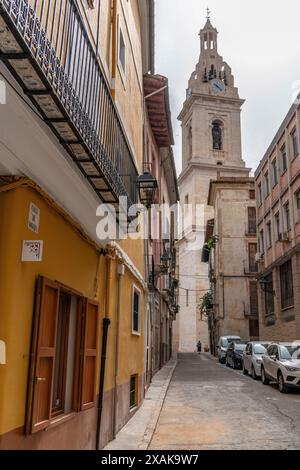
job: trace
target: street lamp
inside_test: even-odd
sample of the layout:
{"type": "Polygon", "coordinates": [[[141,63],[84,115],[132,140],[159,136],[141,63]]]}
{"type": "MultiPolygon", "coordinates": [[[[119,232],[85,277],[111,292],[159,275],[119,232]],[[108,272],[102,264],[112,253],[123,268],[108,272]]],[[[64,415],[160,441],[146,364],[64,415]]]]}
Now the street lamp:
{"type": "Polygon", "coordinates": [[[138,177],[137,183],[140,201],[148,210],[154,203],[156,191],[158,187],[158,184],[156,178],[151,174],[147,171],[142,175],[138,177]]]}

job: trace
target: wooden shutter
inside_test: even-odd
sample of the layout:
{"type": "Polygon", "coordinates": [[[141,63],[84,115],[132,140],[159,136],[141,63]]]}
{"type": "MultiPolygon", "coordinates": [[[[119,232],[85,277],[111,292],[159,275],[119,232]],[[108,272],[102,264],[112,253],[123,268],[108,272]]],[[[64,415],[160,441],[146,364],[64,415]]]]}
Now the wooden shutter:
{"type": "Polygon", "coordinates": [[[256,259],[257,248],[257,244],[255,243],[251,243],[248,245],[249,263],[249,271],[252,272],[257,272],[258,268],[257,263],[255,257],[256,259]]]}
{"type": "Polygon", "coordinates": [[[251,282],[250,283],[250,306],[251,312],[249,312],[253,315],[257,315],[258,313],[258,301],[257,282],[255,281],[251,282]]]}
{"type": "Polygon", "coordinates": [[[26,432],[30,434],[46,428],[50,423],[52,404],[53,375],[54,367],[56,340],[57,319],[58,315],[60,291],[59,287],[56,283],[45,278],[38,278],[34,323],[31,353],[31,362],[29,384],[28,404],[26,424],[26,432]]]}
{"type": "Polygon", "coordinates": [[[96,399],[96,389],[97,367],[98,334],[99,318],[99,308],[98,303],[84,298],[83,313],[83,329],[84,333],[82,349],[82,353],[81,396],[81,410],[85,410],[94,406],[96,399]]]}
{"type": "Polygon", "coordinates": [[[248,207],[248,230],[249,234],[256,234],[257,230],[256,223],[256,208],[254,207],[248,207]]]}

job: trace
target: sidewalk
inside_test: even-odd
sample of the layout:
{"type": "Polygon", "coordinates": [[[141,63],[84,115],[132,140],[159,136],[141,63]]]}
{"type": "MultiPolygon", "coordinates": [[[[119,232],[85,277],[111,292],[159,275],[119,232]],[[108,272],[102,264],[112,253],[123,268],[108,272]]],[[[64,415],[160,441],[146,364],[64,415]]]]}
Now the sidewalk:
{"type": "Polygon", "coordinates": [[[134,416],[117,435],[116,439],[108,444],[103,450],[147,450],[155,430],[169,385],[171,380],[177,363],[177,359],[173,358],[154,376],[152,383],[146,394],[144,402],[141,407],[134,416]]]}

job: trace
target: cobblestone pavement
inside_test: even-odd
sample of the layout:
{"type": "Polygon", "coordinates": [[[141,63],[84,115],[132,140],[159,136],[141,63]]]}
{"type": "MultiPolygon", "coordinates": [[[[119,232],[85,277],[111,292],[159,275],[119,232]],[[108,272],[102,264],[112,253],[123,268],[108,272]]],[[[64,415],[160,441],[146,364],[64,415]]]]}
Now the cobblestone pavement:
{"type": "Polygon", "coordinates": [[[169,387],[155,432],[149,446],[153,450],[196,450],[227,449],[241,450],[256,449],[300,449],[300,391],[292,391],[285,395],[281,394],[275,385],[265,386],[260,382],[244,376],[241,371],[236,371],[227,368],[205,354],[179,354],[178,363],[169,387]]]}

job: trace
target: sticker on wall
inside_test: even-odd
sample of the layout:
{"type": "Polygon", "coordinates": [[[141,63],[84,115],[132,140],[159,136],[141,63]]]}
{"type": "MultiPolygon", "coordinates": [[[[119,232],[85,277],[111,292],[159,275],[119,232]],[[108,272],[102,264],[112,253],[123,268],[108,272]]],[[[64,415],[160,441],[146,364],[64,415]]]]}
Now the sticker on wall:
{"type": "Polygon", "coordinates": [[[22,252],[22,262],[41,262],[43,257],[43,241],[35,241],[25,240],[23,241],[22,252]]]}
{"type": "Polygon", "coordinates": [[[38,233],[39,231],[40,217],[40,210],[34,203],[30,203],[29,213],[28,222],[28,228],[35,233],[38,233]]]}

